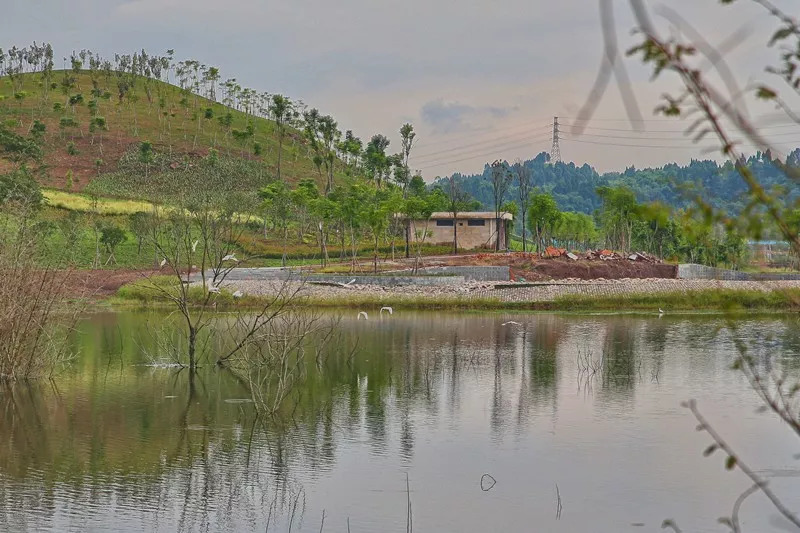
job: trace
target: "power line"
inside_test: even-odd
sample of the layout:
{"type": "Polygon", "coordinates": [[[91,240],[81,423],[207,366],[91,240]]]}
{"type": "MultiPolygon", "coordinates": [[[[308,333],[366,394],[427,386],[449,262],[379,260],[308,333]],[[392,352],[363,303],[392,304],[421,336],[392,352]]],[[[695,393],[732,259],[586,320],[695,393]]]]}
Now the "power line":
{"type": "Polygon", "coordinates": [[[589,122],[593,121],[610,122],[624,122],[637,123],[660,122],[675,122],[675,119],[637,119],[605,118],[598,118],[594,117],[588,118],[566,117],[561,117],[561,118],[574,121],[589,122]]]}
{"type": "Polygon", "coordinates": [[[607,146],[629,147],[634,148],[646,148],[669,149],[693,149],[702,148],[702,146],[693,143],[691,146],[677,146],[657,145],[635,144],[627,144],[612,142],[601,142],[585,140],[562,138],[560,139],[570,142],[574,142],[588,144],[607,146]]]}
{"type": "MultiPolygon", "coordinates": [[[[522,135],[521,137],[519,133],[511,135],[505,135],[496,139],[487,139],[473,143],[456,146],[442,150],[420,154],[412,153],[411,158],[414,159],[425,159],[429,157],[471,147],[494,143],[501,143],[510,140],[519,140],[526,137],[535,136],[540,136],[543,134],[535,132],[536,131],[522,135]]],[[[549,133],[545,133],[544,136],[549,136],[549,133]]]]}
{"type": "Polygon", "coordinates": [[[689,137],[652,137],[630,136],[625,136],[602,134],[581,133],[580,135],[570,134],[574,137],[592,137],[616,139],[627,139],[636,140],[653,141],[660,140],[658,141],[687,142],[693,142],[693,138],[689,137]]]}
{"type": "MultiPolygon", "coordinates": [[[[530,123],[525,123],[503,128],[495,129],[491,126],[472,130],[459,135],[449,137],[449,138],[431,142],[425,142],[415,146],[419,147],[423,147],[437,146],[472,137],[474,137],[476,132],[488,131],[492,133],[504,133],[516,130],[531,128],[530,123]]],[[[541,129],[549,129],[550,125],[542,126],[541,129]]]]}
{"type": "Polygon", "coordinates": [[[521,137],[517,136],[509,137],[505,139],[499,139],[487,142],[483,141],[479,142],[430,153],[422,155],[412,154],[410,159],[416,163],[420,162],[420,160],[435,159],[444,154],[466,150],[473,148],[482,149],[486,149],[494,147],[501,148],[509,142],[519,142],[525,139],[532,141],[539,137],[545,138],[549,138],[549,134],[544,135],[536,133],[532,133],[521,137]]]}
{"type": "MultiPolygon", "coordinates": [[[[419,168],[428,169],[450,164],[452,164],[484,157],[496,155],[498,150],[494,150],[490,152],[480,153],[476,153],[463,157],[455,159],[440,161],[434,161],[427,163],[419,168]]],[[[504,150],[511,150],[520,148],[529,147],[538,142],[543,142],[548,139],[543,139],[535,141],[530,141],[514,145],[505,146],[504,150]]]]}
{"type": "MultiPolygon", "coordinates": [[[[560,139],[568,142],[572,142],[608,146],[615,146],[637,148],[677,149],[715,148],[716,149],[721,148],[718,146],[711,147],[698,144],[693,144],[690,146],[666,145],[631,144],[627,144],[614,142],[604,142],[562,137],[560,139]]],[[[800,138],[798,140],[774,143],[771,144],[782,145],[795,145],[800,144],[800,138]]],[[[752,142],[746,141],[741,141],[736,144],[747,144],[745,145],[756,146],[752,142]]],[[[649,139],[641,139],[645,141],[649,139]]]]}
{"type": "MultiPolygon", "coordinates": [[[[626,132],[647,134],[654,133],[682,133],[686,132],[687,128],[664,130],[643,130],[640,132],[636,130],[619,128],[608,128],[592,126],[582,126],[582,129],[607,131],[626,132]]],[[[792,123],[788,123],[786,124],[782,124],[771,126],[758,127],[759,131],[770,129],[792,127],[800,130],[800,124],[792,123]]],[[[573,128],[578,125],[572,124],[561,124],[562,127],[567,128],[573,128]]]]}

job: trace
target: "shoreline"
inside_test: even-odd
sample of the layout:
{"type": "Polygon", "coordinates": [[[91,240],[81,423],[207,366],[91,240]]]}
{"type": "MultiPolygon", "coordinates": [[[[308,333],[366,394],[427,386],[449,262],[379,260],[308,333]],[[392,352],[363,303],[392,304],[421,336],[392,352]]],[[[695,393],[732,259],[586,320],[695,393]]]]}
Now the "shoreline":
{"type": "MultiPolygon", "coordinates": [[[[390,307],[397,309],[472,311],[488,310],[548,311],[649,312],[658,314],[658,310],[689,312],[777,312],[800,311],[800,281],[763,281],[757,282],[702,280],[639,279],[608,281],[556,281],[548,283],[524,284],[472,283],[450,287],[388,287],[369,285],[342,287],[288,281],[290,291],[298,290],[295,305],[305,307],[354,309],[390,307]]],[[[273,280],[241,280],[225,282],[218,302],[221,309],[258,307],[277,294],[285,283],[273,280]],[[238,289],[245,294],[241,299],[234,300],[230,294],[238,289]]],[[[113,306],[165,306],[145,286],[138,289],[125,290],[105,301],[113,306]]]]}

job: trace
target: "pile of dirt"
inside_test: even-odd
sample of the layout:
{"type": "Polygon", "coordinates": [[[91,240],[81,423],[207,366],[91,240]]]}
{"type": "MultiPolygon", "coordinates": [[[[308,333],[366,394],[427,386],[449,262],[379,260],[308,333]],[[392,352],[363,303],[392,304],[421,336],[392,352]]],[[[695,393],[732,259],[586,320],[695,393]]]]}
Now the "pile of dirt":
{"type": "Polygon", "coordinates": [[[595,258],[588,259],[584,255],[575,260],[563,255],[558,257],[540,258],[535,254],[527,253],[513,253],[501,254],[488,253],[449,258],[445,264],[465,265],[510,266],[513,280],[539,281],[569,279],[577,279],[590,280],[594,279],[655,278],[673,279],[677,277],[677,265],[659,263],[649,258],[634,260],[615,254],[611,257],[595,258]]]}
{"type": "Polygon", "coordinates": [[[565,257],[551,259],[539,260],[526,267],[512,266],[512,275],[516,279],[523,278],[529,280],[568,279],[567,278],[589,280],[593,279],[654,278],[666,278],[673,279],[677,277],[677,265],[653,263],[645,261],[631,261],[626,259],[589,260],[581,259],[574,261],[565,257]]]}

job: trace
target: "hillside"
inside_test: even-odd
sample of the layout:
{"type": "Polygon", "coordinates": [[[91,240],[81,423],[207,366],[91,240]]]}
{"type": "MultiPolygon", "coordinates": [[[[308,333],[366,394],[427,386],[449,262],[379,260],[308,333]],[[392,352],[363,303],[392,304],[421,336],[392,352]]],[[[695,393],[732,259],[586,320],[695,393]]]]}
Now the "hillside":
{"type": "MultiPolygon", "coordinates": [[[[190,169],[194,161],[207,155],[213,147],[221,157],[246,168],[254,178],[245,185],[256,185],[276,176],[278,154],[277,124],[253,112],[227,106],[165,82],[138,75],[82,71],[53,71],[47,79],[39,72],[0,78],[0,122],[17,133],[38,136],[43,149],[42,172],[38,178],[43,185],[59,189],[102,193],[117,196],[142,197],[142,181],[131,182],[130,174],[146,174],[146,181],[168,187],[171,180],[163,175],[172,171],[190,169]],[[153,163],[139,164],[138,151],[143,140],[152,143],[153,163]]],[[[315,165],[313,151],[303,133],[287,124],[283,141],[281,169],[282,178],[291,183],[307,177],[316,177],[322,182],[324,170],[315,165]]],[[[10,167],[10,162],[0,159],[0,173],[10,167]]]]}

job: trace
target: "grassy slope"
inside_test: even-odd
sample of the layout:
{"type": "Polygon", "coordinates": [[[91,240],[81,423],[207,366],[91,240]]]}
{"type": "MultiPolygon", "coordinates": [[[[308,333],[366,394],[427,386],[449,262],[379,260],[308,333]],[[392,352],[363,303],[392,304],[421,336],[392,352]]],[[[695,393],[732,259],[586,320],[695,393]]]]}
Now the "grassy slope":
{"type": "MultiPolygon", "coordinates": [[[[172,153],[174,158],[204,156],[212,146],[222,153],[263,162],[267,175],[275,175],[278,145],[274,121],[252,116],[200,97],[189,95],[187,105],[181,105],[181,99],[185,96],[178,87],[157,81],[150,81],[151,101],[147,97],[144,78],[140,78],[135,86],[133,99],[118,100],[115,74],[107,79],[101,74],[96,77],[99,89],[110,92],[110,98],[98,98],[98,115],[107,119],[108,131],[94,135],[89,133],[90,111],[87,104],[91,99],[92,82],[88,72],[76,75],[76,84],[68,94],[83,94],[84,102],[73,109],[67,104],[68,98],[59,88],[51,90],[45,98],[41,74],[23,76],[23,91],[28,94],[22,101],[15,99],[11,81],[0,77],[0,116],[3,121],[16,122],[15,132],[27,133],[35,119],[47,125],[43,144],[47,174],[42,183],[52,188],[65,189],[67,172],[71,169],[73,176],[73,190],[81,191],[89,181],[100,175],[115,171],[121,157],[143,140],[151,141],[158,152],[172,153]],[[250,120],[256,130],[246,147],[240,146],[216,119],[229,111],[233,116],[232,129],[244,130],[250,120]],[[59,130],[60,117],[73,117],[80,126],[75,129],[59,130]],[[253,141],[261,144],[264,153],[258,157],[252,155],[253,141]],[[203,118],[203,112],[208,107],[213,108],[214,118],[210,120],[203,118]],[[68,144],[73,142],[78,153],[72,156],[67,153],[68,144]],[[53,109],[54,103],[61,103],[64,109],[58,112],[53,109]],[[164,99],[165,107],[159,108],[159,98],[164,99]]],[[[282,174],[290,183],[305,177],[319,177],[300,132],[288,129],[284,140],[282,164],[282,174]]],[[[53,82],[59,83],[65,74],[57,70],[52,77],[53,82]]],[[[9,164],[0,159],[0,172],[9,164]]]]}

